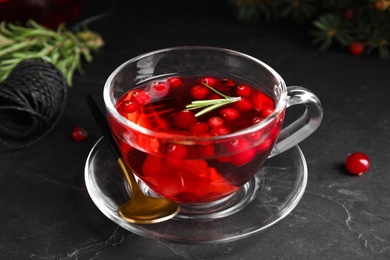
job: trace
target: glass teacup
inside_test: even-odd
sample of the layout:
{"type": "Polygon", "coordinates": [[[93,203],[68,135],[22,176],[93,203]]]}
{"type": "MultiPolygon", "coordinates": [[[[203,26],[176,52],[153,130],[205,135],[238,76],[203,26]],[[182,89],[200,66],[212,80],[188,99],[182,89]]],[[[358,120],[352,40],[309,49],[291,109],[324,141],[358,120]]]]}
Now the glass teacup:
{"type": "Polygon", "coordinates": [[[315,94],[303,87],[286,87],[285,82],[273,69],[258,59],[236,51],[221,48],[197,46],[185,46],[159,50],[144,54],[127,61],[116,69],[109,77],[104,87],[103,95],[111,130],[125,160],[131,167],[145,193],[155,196],[162,196],[173,200],[181,205],[182,213],[188,215],[211,214],[230,207],[242,198],[242,189],[261,169],[266,159],[276,155],[298,144],[316,130],[322,119],[322,106],[315,94]],[[294,122],[282,128],[285,116],[286,108],[297,104],[306,106],[305,112],[294,122]],[[196,116],[204,108],[210,107],[215,104],[222,105],[196,116]],[[221,112],[225,108],[233,109],[226,113],[221,112]],[[242,91],[243,85],[250,88],[242,91]],[[210,104],[201,108],[200,104],[210,104]],[[190,104],[198,104],[195,108],[190,104]],[[198,84],[197,90],[192,89],[198,84]],[[223,103],[227,98],[230,102],[223,103]]]}

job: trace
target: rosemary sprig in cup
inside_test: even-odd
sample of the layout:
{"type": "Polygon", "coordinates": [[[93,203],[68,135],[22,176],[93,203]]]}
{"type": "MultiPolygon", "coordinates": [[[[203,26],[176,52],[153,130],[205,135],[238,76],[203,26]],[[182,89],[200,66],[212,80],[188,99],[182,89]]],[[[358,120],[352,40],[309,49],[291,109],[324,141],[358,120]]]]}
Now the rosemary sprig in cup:
{"type": "Polygon", "coordinates": [[[189,110],[193,110],[197,109],[204,108],[195,114],[195,118],[196,117],[200,116],[215,109],[225,105],[228,104],[236,102],[241,100],[241,97],[231,97],[226,95],[211,87],[205,83],[200,83],[205,86],[222,97],[224,98],[222,99],[201,100],[192,101],[190,104],[186,105],[186,109],[189,110]]]}

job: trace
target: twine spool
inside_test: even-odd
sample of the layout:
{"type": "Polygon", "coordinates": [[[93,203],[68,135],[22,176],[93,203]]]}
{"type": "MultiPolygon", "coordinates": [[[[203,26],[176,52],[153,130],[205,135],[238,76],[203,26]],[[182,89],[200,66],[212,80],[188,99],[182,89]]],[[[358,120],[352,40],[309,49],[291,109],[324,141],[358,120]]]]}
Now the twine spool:
{"type": "Polygon", "coordinates": [[[67,85],[66,80],[61,71],[51,63],[40,59],[26,59],[19,63],[11,72],[7,78],[0,86],[0,150],[10,150],[19,149],[31,145],[44,137],[56,124],[59,120],[63,112],[65,106],[67,93],[67,85]]]}

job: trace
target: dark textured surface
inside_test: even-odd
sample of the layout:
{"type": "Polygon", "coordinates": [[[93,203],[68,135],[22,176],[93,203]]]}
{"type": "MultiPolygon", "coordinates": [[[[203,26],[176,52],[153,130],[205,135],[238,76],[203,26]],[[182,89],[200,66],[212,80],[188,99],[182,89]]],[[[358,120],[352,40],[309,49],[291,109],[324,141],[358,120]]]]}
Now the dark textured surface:
{"type": "MultiPolygon", "coordinates": [[[[68,91],[68,99],[63,116],[53,131],[42,140],[30,147],[17,151],[1,153],[0,166],[0,259],[288,259],[390,259],[390,253],[390,129],[390,105],[388,97],[390,63],[375,56],[354,57],[337,49],[321,53],[311,44],[307,29],[287,24],[269,25],[248,25],[234,21],[220,6],[202,1],[178,4],[174,1],[140,1],[137,5],[127,4],[121,2],[113,15],[89,26],[102,35],[107,43],[91,64],[85,66],[85,74],[75,76],[74,86],[68,91]],[[287,217],[270,228],[247,238],[230,243],[203,245],[185,245],[151,240],[131,233],[119,227],[100,212],[90,198],[84,183],[84,166],[87,155],[100,136],[84,98],[86,94],[91,94],[103,106],[102,89],[107,76],[121,63],[134,56],[157,49],[180,45],[207,45],[234,49],[261,59],[280,73],[288,85],[302,85],[312,90],[321,99],[324,109],[324,119],[319,129],[300,145],[306,158],[309,170],[309,182],[305,193],[299,204],[287,217]],[[372,163],[370,170],[361,177],[348,175],[343,166],[346,156],[353,151],[363,151],[370,156],[372,163]],[[82,126],[89,130],[89,138],[80,144],[71,140],[70,134],[74,126],[82,126]]],[[[107,10],[109,1],[87,1],[84,10],[85,17],[107,10]]]]}

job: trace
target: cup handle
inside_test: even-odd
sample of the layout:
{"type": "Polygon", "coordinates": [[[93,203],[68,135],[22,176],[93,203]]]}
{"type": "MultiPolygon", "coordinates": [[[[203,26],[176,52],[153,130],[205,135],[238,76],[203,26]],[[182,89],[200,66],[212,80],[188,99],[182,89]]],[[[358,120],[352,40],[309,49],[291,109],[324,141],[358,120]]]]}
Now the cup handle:
{"type": "Polygon", "coordinates": [[[303,114],[296,120],[285,127],[283,127],[273,148],[271,152],[269,157],[271,157],[281,153],[296,145],[305,139],[315,131],[319,126],[322,120],[323,116],[323,109],[321,103],[316,95],[309,90],[303,87],[297,86],[291,86],[287,88],[288,94],[288,98],[286,108],[295,105],[305,105],[306,108],[303,114]]]}

